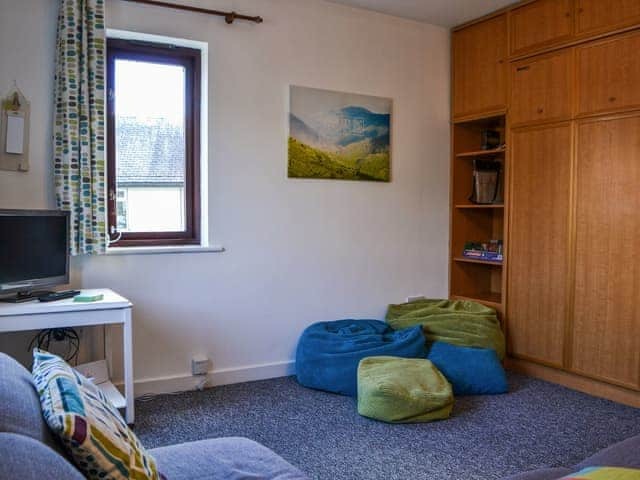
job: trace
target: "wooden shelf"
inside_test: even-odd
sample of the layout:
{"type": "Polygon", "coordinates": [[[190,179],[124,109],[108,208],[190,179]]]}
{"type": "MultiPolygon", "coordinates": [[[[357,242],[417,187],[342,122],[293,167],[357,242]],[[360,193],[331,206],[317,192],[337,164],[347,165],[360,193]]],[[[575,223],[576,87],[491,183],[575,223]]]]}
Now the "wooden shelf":
{"type": "Polygon", "coordinates": [[[485,127],[494,127],[497,125],[504,125],[504,119],[507,113],[506,109],[496,109],[498,110],[478,114],[459,116],[453,118],[453,123],[456,125],[481,125],[485,127]]]}
{"type": "Polygon", "coordinates": [[[463,257],[455,257],[453,260],[457,262],[468,263],[486,265],[501,267],[502,267],[503,263],[501,262],[485,260],[467,258],[463,257]]]}
{"type": "Polygon", "coordinates": [[[475,294],[469,295],[460,295],[452,294],[451,297],[452,299],[463,300],[468,300],[477,302],[488,306],[497,310],[502,310],[502,301],[501,294],[496,292],[480,292],[475,294]]]}
{"type": "Polygon", "coordinates": [[[499,148],[488,150],[480,150],[460,153],[456,154],[456,158],[469,158],[487,156],[493,156],[504,153],[506,151],[506,147],[499,147],[499,148]]]}
{"type": "Polygon", "coordinates": [[[459,204],[454,206],[457,209],[502,209],[504,208],[504,204],[459,204]]]}

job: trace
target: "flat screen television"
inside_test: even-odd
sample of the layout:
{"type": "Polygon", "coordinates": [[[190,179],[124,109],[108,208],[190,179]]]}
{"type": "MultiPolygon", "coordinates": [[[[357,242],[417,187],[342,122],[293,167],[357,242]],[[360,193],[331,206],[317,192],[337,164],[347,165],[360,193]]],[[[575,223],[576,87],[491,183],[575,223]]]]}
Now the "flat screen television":
{"type": "Polygon", "coordinates": [[[10,210],[0,209],[0,295],[4,301],[17,301],[30,299],[45,288],[69,283],[69,213],[55,210],[10,210]],[[10,297],[4,297],[4,294],[18,293],[10,297]]]}

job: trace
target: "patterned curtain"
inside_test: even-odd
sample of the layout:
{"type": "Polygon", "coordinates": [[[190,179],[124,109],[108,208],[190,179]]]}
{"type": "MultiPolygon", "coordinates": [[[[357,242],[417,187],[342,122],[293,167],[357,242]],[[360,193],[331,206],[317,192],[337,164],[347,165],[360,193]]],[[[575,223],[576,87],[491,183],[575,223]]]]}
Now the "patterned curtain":
{"type": "Polygon", "coordinates": [[[106,247],[105,156],[105,47],[104,0],[59,0],[55,85],[54,162],[54,175],[57,205],[59,209],[71,211],[71,255],[104,253],[106,247]]]}

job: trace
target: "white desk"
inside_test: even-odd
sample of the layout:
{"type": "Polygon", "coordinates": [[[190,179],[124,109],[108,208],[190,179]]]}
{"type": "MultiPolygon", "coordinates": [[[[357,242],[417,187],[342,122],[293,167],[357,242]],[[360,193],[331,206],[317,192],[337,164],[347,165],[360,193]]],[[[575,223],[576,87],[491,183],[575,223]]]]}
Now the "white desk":
{"type": "MultiPolygon", "coordinates": [[[[102,293],[104,297],[103,301],[84,303],[68,299],[51,302],[44,302],[34,301],[16,304],[6,303],[0,303],[0,333],[70,327],[80,327],[119,324],[123,325],[124,383],[124,402],[114,386],[109,381],[100,385],[101,389],[117,408],[125,408],[125,416],[127,423],[133,424],[135,419],[134,414],[134,404],[132,348],[131,302],[125,298],[108,289],[97,289],[93,290],[82,290],[82,294],[94,295],[102,293]]],[[[109,362],[111,354],[110,349],[105,353],[109,362]]]]}

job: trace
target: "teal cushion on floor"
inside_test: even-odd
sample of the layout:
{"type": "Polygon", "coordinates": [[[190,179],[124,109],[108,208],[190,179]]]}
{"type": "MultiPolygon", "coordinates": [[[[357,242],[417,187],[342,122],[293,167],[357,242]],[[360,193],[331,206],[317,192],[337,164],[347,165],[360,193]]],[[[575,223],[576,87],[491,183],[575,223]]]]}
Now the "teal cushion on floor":
{"type": "Polygon", "coordinates": [[[490,349],[483,349],[457,346],[441,342],[433,342],[427,357],[443,374],[451,384],[455,395],[467,395],[498,394],[507,393],[508,387],[505,371],[497,356],[496,352],[490,349]]]}
{"type": "Polygon", "coordinates": [[[358,369],[358,413],[363,416],[391,423],[402,423],[425,422],[449,418],[454,401],[451,385],[432,363],[425,359],[412,359],[384,356],[367,357],[360,361],[358,369]]]}

